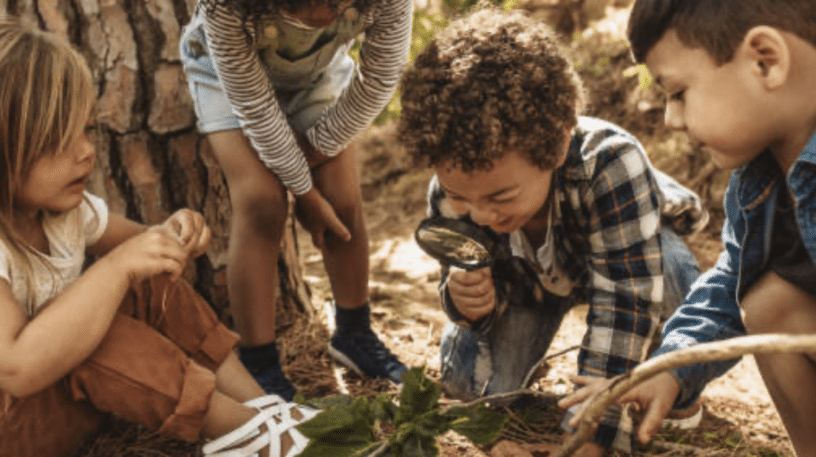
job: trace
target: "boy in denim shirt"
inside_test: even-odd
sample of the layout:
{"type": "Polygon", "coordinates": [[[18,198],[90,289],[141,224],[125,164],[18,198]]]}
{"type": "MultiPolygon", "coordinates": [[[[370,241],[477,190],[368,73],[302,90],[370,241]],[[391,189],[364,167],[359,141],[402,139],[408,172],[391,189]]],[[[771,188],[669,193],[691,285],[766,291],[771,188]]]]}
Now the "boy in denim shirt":
{"type": "MultiPolygon", "coordinates": [[[[686,131],[694,148],[706,153],[721,168],[734,169],[725,197],[726,218],[722,231],[724,250],[714,268],[700,276],[682,305],[666,324],[663,342],[656,355],[697,344],[745,334],[779,333],[816,334],[816,172],[816,3],[812,0],[637,0],[629,22],[629,36],[636,60],[646,64],[668,99],[664,118],[670,128],[686,131]]],[[[813,420],[816,415],[816,353],[783,355],[756,355],[757,364],[798,456],[816,456],[813,420]]],[[[647,411],[638,433],[644,444],[651,438],[669,408],[687,405],[694,401],[708,382],[727,371],[736,361],[688,366],[659,375],[624,396],[621,401],[636,401],[647,411]]]]}
{"type": "MultiPolygon", "coordinates": [[[[495,271],[503,278],[493,278],[493,267],[468,271],[443,265],[441,287],[442,305],[451,320],[442,337],[441,360],[442,382],[447,394],[466,399],[523,388],[546,351],[566,312],[576,304],[589,304],[586,332],[578,360],[580,386],[630,370],[642,360],[660,320],[678,305],[699,273],[695,260],[677,233],[688,233],[706,220],[696,196],[653,168],[635,137],[609,122],[581,116],[582,92],[580,81],[546,26],[519,13],[505,14],[487,10],[456,21],[419,55],[403,78],[400,137],[410,154],[433,167],[436,173],[429,190],[429,215],[466,219],[493,232],[514,256],[495,271]]],[[[593,443],[586,444],[578,456],[600,456],[606,447],[630,448],[630,423],[617,411],[611,411],[604,419],[593,443]]]]}

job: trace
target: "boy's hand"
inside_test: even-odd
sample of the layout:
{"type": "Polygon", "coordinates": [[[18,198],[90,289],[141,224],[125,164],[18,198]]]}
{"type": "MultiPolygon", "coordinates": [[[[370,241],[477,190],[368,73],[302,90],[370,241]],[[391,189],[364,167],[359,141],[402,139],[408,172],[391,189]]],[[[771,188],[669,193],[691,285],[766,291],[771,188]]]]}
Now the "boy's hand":
{"type": "Polygon", "coordinates": [[[496,307],[496,293],[490,268],[484,268],[470,271],[455,267],[450,267],[447,283],[449,295],[456,308],[467,320],[474,321],[490,313],[496,307]]]}
{"type": "Polygon", "coordinates": [[[575,414],[570,420],[568,424],[570,427],[577,428],[587,408],[597,397],[601,393],[609,389],[613,379],[609,379],[596,376],[578,376],[570,376],[570,381],[582,387],[558,401],[558,406],[563,409],[567,409],[576,404],[581,404],[575,414]]]}
{"type": "Polygon", "coordinates": [[[302,226],[310,232],[313,243],[319,250],[325,251],[325,234],[328,229],[342,240],[348,242],[351,238],[351,234],[343,223],[336,214],[330,203],[321,195],[317,189],[314,187],[306,193],[297,197],[296,206],[296,215],[302,226]]]}
{"type": "Polygon", "coordinates": [[[619,398],[619,403],[626,403],[633,402],[638,405],[640,411],[645,411],[637,433],[638,440],[643,444],[647,444],[662,425],[663,420],[671,410],[680,391],[680,384],[671,373],[663,372],[638,385],[619,398]]]}
{"type": "Polygon", "coordinates": [[[203,216],[199,213],[188,209],[181,209],[176,212],[167,219],[161,226],[177,237],[188,257],[193,258],[197,257],[205,252],[211,240],[211,232],[205,221],[203,216]]]}
{"type": "Polygon", "coordinates": [[[137,283],[155,275],[166,273],[175,281],[181,274],[187,259],[187,252],[177,236],[162,226],[153,226],[143,232],[128,239],[113,249],[99,260],[111,262],[112,266],[125,274],[131,283],[137,283]]]}
{"type": "MultiPolygon", "coordinates": [[[[640,411],[645,411],[636,435],[641,444],[647,444],[662,425],[663,420],[671,410],[675,400],[680,390],[679,384],[673,375],[663,372],[631,389],[618,399],[617,403],[635,403],[640,411]]],[[[610,379],[588,376],[576,376],[571,378],[572,382],[584,386],[559,401],[558,406],[564,409],[583,401],[579,409],[569,422],[569,427],[578,427],[587,408],[599,394],[609,389],[610,385],[614,379],[610,379]]]]}

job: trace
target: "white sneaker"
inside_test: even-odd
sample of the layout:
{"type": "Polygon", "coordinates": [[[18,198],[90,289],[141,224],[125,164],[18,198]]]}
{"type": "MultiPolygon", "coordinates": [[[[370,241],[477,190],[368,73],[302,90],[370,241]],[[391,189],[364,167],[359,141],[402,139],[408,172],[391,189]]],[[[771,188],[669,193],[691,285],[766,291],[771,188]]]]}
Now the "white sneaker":
{"type": "Polygon", "coordinates": [[[703,413],[703,408],[701,400],[699,399],[689,407],[682,410],[672,410],[662,422],[662,427],[667,428],[672,428],[682,430],[690,430],[698,427],[702,419],[703,413]]]}
{"type": "Polygon", "coordinates": [[[205,444],[202,449],[204,457],[257,457],[259,451],[268,446],[271,456],[292,457],[302,452],[309,440],[293,427],[306,421],[318,414],[317,410],[286,401],[276,395],[268,395],[251,400],[243,404],[259,410],[258,414],[240,427],[224,435],[205,444]],[[281,455],[281,437],[287,433],[293,442],[293,446],[285,456],[281,455]],[[299,411],[301,417],[297,419],[292,417],[291,412],[295,410],[299,411]],[[261,432],[260,426],[265,424],[268,430],[265,434],[261,432]]]}

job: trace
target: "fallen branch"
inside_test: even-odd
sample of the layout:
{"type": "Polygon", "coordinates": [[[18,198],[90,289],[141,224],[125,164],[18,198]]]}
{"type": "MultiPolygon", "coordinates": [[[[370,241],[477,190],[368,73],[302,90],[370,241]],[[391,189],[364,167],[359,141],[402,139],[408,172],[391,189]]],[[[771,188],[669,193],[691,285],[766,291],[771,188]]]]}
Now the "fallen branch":
{"type": "Polygon", "coordinates": [[[692,364],[727,360],[753,353],[765,354],[770,353],[811,352],[816,353],[816,335],[809,336],[782,334],[768,334],[737,337],[725,340],[701,344],[664,354],[642,363],[629,372],[614,378],[609,388],[594,399],[585,412],[577,431],[564,445],[554,457],[569,457],[584,443],[590,439],[599,425],[601,416],[616,400],[636,385],[662,372],[675,368],[692,364]]]}

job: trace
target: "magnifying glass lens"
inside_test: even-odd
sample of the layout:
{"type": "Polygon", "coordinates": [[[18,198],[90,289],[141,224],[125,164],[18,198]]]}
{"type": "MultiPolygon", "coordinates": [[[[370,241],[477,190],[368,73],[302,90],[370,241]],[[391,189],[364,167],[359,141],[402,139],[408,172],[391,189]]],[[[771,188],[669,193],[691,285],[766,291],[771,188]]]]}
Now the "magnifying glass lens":
{"type": "Polygon", "coordinates": [[[433,220],[425,220],[417,230],[415,236],[417,243],[425,252],[446,264],[468,269],[474,269],[488,266],[494,260],[486,239],[484,243],[479,240],[479,233],[475,232],[476,227],[459,220],[441,218],[433,220]]]}

